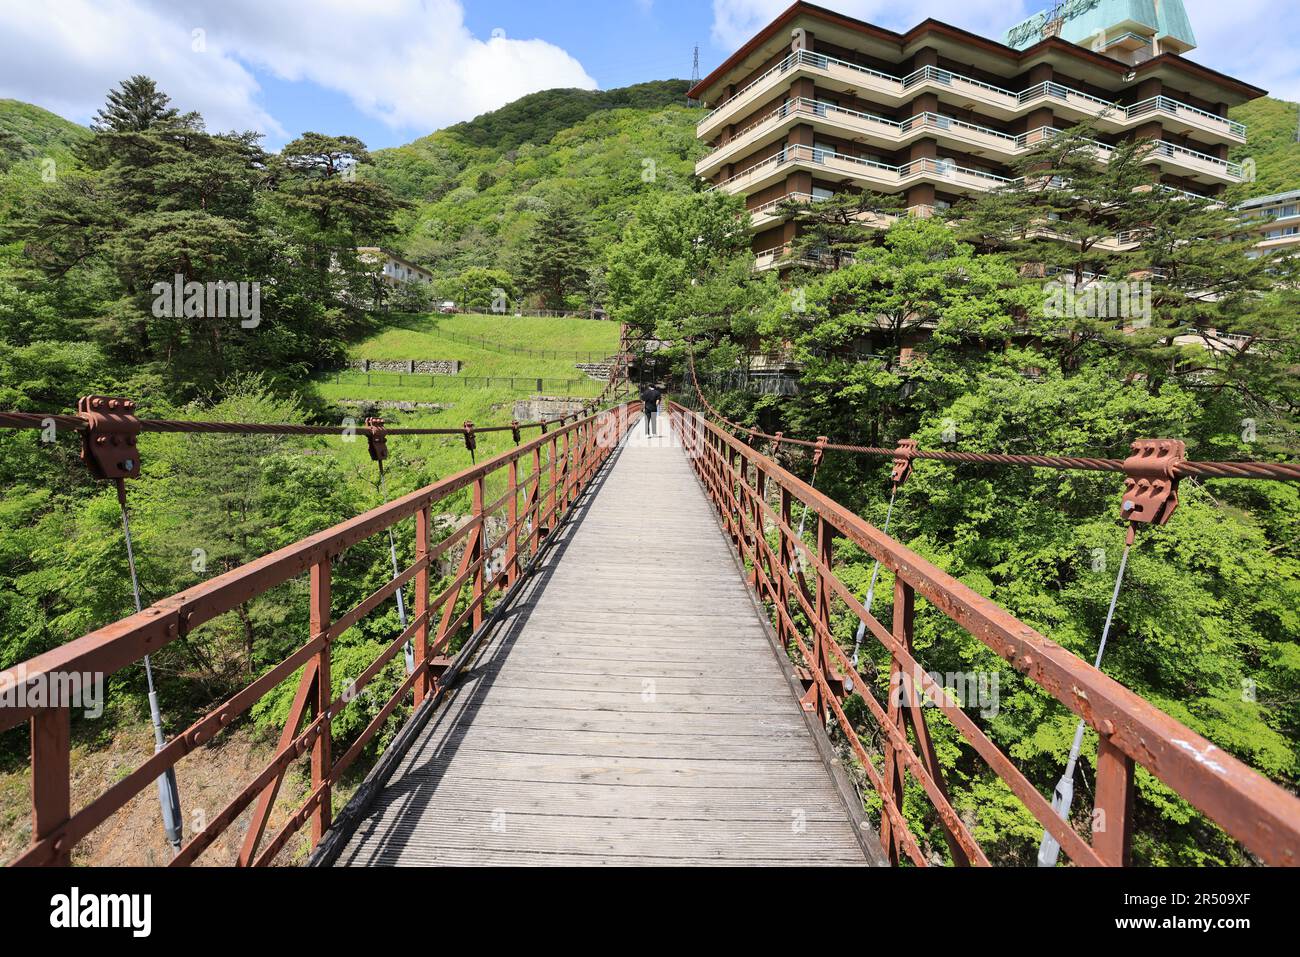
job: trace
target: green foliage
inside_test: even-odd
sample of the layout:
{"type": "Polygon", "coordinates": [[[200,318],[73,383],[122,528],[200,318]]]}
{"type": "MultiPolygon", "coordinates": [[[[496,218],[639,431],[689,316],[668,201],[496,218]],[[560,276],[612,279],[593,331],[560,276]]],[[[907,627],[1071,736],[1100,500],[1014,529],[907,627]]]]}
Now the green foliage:
{"type": "MultiPolygon", "coordinates": [[[[722,241],[693,258],[691,239],[714,212],[705,197],[644,203],[608,257],[612,315],[672,339],[691,339],[705,383],[720,382],[756,352],[783,352],[799,363],[799,393],[787,397],[709,390],[724,414],[770,431],[880,447],[911,435],[925,448],[1123,458],[1136,436],[1180,436],[1193,459],[1297,458],[1300,448],[1294,424],[1298,334],[1293,281],[1286,262],[1245,256],[1250,244],[1228,212],[1155,189],[1140,146],[1118,150],[1103,168],[1090,159],[1086,130],[1055,138],[1026,161],[1023,184],[969,201],[947,221],[904,218],[882,233],[867,233],[830,205],[800,213],[819,234],[808,245],[841,256],[842,269],[789,274],[783,287],[748,273],[751,260],[722,241]],[[1069,275],[1153,273],[1150,326],[1099,316],[1062,316],[1046,310],[1044,263],[1069,275]],[[1207,349],[1213,330],[1238,332],[1248,345],[1228,352],[1207,349]],[[1122,228],[1141,232],[1137,250],[1117,249],[1102,240],[1122,228]]],[[[1169,525],[1142,530],[1131,558],[1102,669],[1225,750],[1292,790],[1300,783],[1299,682],[1300,494],[1292,484],[1183,480],[1178,509],[1169,525]]],[[[895,502],[891,535],[1068,650],[1090,662],[1096,651],[1125,534],[1118,513],[1122,480],[1113,474],[1010,468],[920,461],[895,502]]],[[[997,708],[965,711],[1044,794],[1050,794],[1070,748],[1076,717],[936,608],[920,600],[914,637],[919,661],[938,674],[977,672],[997,679],[997,708]]],[[[931,735],[956,806],[994,862],[1032,865],[1042,828],[949,723],[931,711],[931,735]]],[[[1242,850],[1160,781],[1140,771],[1136,859],[1147,864],[1241,864],[1242,850]]],[[[816,474],[817,488],[879,526],[888,504],[889,460],[830,452],[816,474]]],[[[949,857],[939,820],[914,780],[904,796],[909,823],[933,860],[949,857]]],[[[872,575],[871,557],[843,540],[835,541],[837,573],[860,596],[872,575]]],[[[868,637],[863,668],[881,701],[888,691],[889,654],[868,637]]],[[[875,589],[874,616],[889,622],[893,579],[886,569],[875,589]]],[[[838,605],[831,631],[847,650],[852,646],[857,619],[838,605]]],[[[1083,796],[1094,786],[1096,738],[1087,736],[1078,788],[1083,796]]],[[[1087,836],[1091,801],[1076,796],[1072,824],[1087,836]]],[[[786,446],[782,464],[808,476],[806,451],[786,446]]],[[[856,704],[869,750],[880,742],[864,704],[856,704]]]]}
{"type": "Polygon", "coordinates": [[[399,233],[395,243],[406,255],[430,269],[441,279],[456,277],[470,268],[495,268],[510,271],[517,285],[524,285],[523,266],[528,263],[536,224],[546,210],[563,205],[580,221],[593,249],[603,249],[615,243],[640,200],[667,193],[684,194],[693,189],[693,165],[703,149],[693,134],[699,111],[678,105],[667,106],[655,99],[592,112],[572,126],[507,145],[485,137],[480,146],[450,128],[398,148],[375,151],[373,174],[415,207],[398,215],[399,233]]]}
{"type": "Polygon", "coordinates": [[[545,308],[559,310],[585,305],[578,294],[587,284],[592,253],[585,228],[571,207],[557,203],[544,210],[533,226],[519,271],[527,289],[538,294],[545,308]]]}
{"type": "Polygon", "coordinates": [[[524,143],[545,144],[561,131],[576,125],[596,112],[615,109],[655,110],[684,103],[689,83],[683,80],[650,81],[612,90],[551,89],[527,95],[503,107],[462,123],[447,128],[445,132],[477,147],[487,147],[497,151],[509,150],[524,143]]]}
{"type": "Polygon", "coordinates": [[[741,200],[719,192],[651,196],[637,208],[620,242],[607,253],[606,262],[613,317],[648,334],[660,331],[666,340],[711,333],[715,336],[733,331],[733,319],[745,315],[773,289],[769,281],[753,275],[741,200]]]}
{"type": "Polygon", "coordinates": [[[61,160],[70,158],[74,148],[91,135],[86,129],[39,107],[11,99],[0,99],[0,173],[10,164],[21,160],[47,156],[61,160]]]}
{"type": "Polygon", "coordinates": [[[457,308],[466,311],[487,311],[492,309],[499,295],[503,295],[508,304],[513,304],[518,291],[513,276],[505,270],[481,267],[471,267],[457,276],[438,283],[441,297],[456,303],[457,308]]]}
{"type": "Polygon", "coordinates": [[[1248,158],[1253,159],[1256,165],[1256,181],[1248,186],[1251,196],[1300,189],[1300,143],[1297,139],[1297,132],[1300,128],[1300,104],[1268,97],[1263,97],[1230,110],[1230,117],[1247,125],[1247,143],[1233,148],[1230,155],[1232,161],[1241,162],[1248,158]]]}

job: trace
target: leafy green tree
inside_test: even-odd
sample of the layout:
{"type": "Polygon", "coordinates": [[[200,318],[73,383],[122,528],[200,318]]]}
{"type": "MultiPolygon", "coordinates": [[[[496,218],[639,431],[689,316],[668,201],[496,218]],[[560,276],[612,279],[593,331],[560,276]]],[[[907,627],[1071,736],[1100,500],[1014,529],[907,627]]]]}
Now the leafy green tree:
{"type": "Polygon", "coordinates": [[[509,309],[517,296],[517,286],[512,276],[506,270],[478,267],[466,270],[457,276],[439,284],[442,297],[454,301],[461,310],[485,312],[492,310],[500,292],[509,309]]]}
{"type": "Polygon", "coordinates": [[[743,202],[720,192],[681,194],[661,194],[648,199],[638,207],[620,242],[611,248],[606,258],[606,280],[609,289],[612,317],[649,335],[661,328],[666,339],[698,332],[704,324],[720,332],[730,332],[730,316],[743,308],[745,290],[755,281],[743,215],[743,202]],[[736,281],[735,292],[727,292],[727,283],[736,281]]]}
{"type": "Polygon", "coordinates": [[[109,92],[106,105],[97,112],[90,128],[96,132],[112,132],[117,133],[142,132],[153,127],[175,124],[180,118],[179,110],[170,106],[171,98],[157,88],[155,81],[145,75],[134,75],[109,92]]]}
{"type": "Polygon", "coordinates": [[[585,289],[592,258],[592,252],[585,227],[573,209],[561,203],[552,203],[541,215],[534,226],[520,270],[526,290],[539,294],[545,308],[560,310],[570,307],[570,297],[585,289]]]}
{"type": "Polygon", "coordinates": [[[1019,177],[1007,187],[970,198],[953,210],[952,222],[959,233],[983,250],[1003,253],[1029,273],[1043,277],[1045,288],[1043,319],[1051,319],[1057,361],[1068,369],[1102,352],[1124,357],[1124,375],[1143,381],[1152,392],[1170,377],[1182,380],[1185,387],[1213,392],[1236,391],[1258,410],[1294,416],[1296,357],[1297,262],[1294,258],[1258,249],[1247,224],[1233,211],[1234,194],[1210,200],[1160,186],[1150,158],[1155,145],[1143,140],[1115,145],[1104,164],[1096,162],[1099,146],[1086,125],[1047,138],[1015,163],[1019,177]]]}

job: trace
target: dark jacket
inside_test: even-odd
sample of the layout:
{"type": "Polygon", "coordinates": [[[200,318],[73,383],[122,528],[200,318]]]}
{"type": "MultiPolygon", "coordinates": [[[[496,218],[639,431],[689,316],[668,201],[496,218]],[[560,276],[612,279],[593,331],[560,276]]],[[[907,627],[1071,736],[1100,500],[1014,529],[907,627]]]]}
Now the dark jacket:
{"type": "Polygon", "coordinates": [[[640,398],[643,403],[643,411],[648,412],[656,412],[662,393],[656,388],[651,386],[642,390],[640,394],[640,398]]]}

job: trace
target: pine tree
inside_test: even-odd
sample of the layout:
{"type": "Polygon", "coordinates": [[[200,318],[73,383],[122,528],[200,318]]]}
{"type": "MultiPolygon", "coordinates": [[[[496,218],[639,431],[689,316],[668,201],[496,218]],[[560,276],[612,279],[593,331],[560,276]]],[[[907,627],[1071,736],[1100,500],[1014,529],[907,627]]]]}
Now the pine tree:
{"type": "Polygon", "coordinates": [[[170,97],[157,88],[155,81],[145,75],[136,75],[120,83],[118,88],[109,92],[107,104],[96,115],[91,127],[94,132],[141,132],[155,126],[172,124],[180,118],[178,110],[169,106],[170,97]]]}
{"type": "Polygon", "coordinates": [[[1233,209],[1237,196],[1201,197],[1160,185],[1156,167],[1149,162],[1155,144],[1142,140],[1116,144],[1099,163],[1099,145],[1086,125],[1051,136],[1015,163],[1019,177],[1005,188],[974,197],[954,209],[950,221],[961,236],[983,250],[1004,254],[1044,282],[1044,319],[1051,327],[1046,343],[1066,370],[1103,354],[1120,357],[1129,378],[1145,382],[1151,393],[1173,379],[1187,388],[1234,391],[1251,402],[1278,411],[1296,406],[1296,260],[1257,249],[1247,224],[1233,209]],[[1052,310],[1053,297],[1070,308],[1052,310]]]}
{"type": "Polygon", "coordinates": [[[798,224],[798,236],[793,247],[794,254],[801,258],[815,259],[836,269],[853,260],[854,251],[865,244],[878,242],[882,234],[881,226],[888,222],[884,217],[899,208],[899,198],[867,191],[859,193],[838,193],[831,197],[807,203],[788,200],[780,204],[780,211],[798,224]]]}
{"type": "Polygon", "coordinates": [[[526,289],[540,294],[547,309],[565,310],[568,296],[585,289],[592,255],[585,227],[572,209],[560,204],[553,204],[542,214],[535,227],[528,244],[527,261],[521,265],[526,289]]]}

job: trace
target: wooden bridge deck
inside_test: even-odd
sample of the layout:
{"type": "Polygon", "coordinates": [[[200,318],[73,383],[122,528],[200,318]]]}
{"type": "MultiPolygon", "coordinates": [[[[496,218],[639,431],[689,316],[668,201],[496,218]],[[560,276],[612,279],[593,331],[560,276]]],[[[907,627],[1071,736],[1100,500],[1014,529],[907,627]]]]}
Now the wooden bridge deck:
{"type": "Polygon", "coordinates": [[[343,846],[338,865],[459,864],[864,864],[866,860],[842,779],[837,782],[823,758],[827,744],[797,705],[797,684],[777,652],[684,454],[666,439],[647,439],[640,424],[595,483],[526,588],[462,677],[449,702],[431,717],[343,846]]]}

